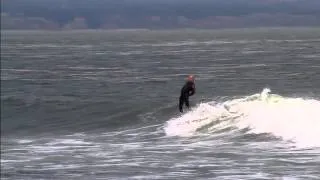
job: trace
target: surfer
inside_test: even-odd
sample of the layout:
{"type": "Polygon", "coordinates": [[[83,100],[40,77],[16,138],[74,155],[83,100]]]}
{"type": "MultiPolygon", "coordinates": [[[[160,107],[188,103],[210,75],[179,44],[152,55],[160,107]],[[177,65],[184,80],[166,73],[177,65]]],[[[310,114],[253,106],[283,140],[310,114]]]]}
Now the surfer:
{"type": "Polygon", "coordinates": [[[183,108],[184,102],[189,109],[189,96],[193,96],[191,95],[195,94],[195,82],[194,84],[195,79],[193,75],[189,75],[186,82],[184,86],[182,87],[180,96],[179,101],[179,108],[180,112],[183,112],[183,108]]]}

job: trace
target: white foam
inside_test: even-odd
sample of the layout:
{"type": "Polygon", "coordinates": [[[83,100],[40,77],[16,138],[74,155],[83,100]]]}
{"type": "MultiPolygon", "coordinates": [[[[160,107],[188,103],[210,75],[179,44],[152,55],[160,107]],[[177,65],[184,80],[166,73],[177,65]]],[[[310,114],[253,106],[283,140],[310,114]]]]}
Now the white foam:
{"type": "Polygon", "coordinates": [[[264,89],[261,94],[256,94],[243,98],[230,100],[225,102],[210,105],[210,103],[203,103],[189,112],[179,117],[169,120],[164,127],[165,133],[169,136],[188,136],[197,134],[200,128],[212,129],[214,131],[232,126],[239,129],[250,128],[252,133],[269,133],[288,141],[293,141],[300,147],[320,147],[320,129],[320,101],[314,99],[292,98],[288,98],[277,95],[271,94],[269,89],[264,89]]]}
{"type": "Polygon", "coordinates": [[[187,41],[169,42],[162,42],[154,44],[145,43],[143,44],[130,44],[127,46],[136,47],[148,46],[157,47],[172,47],[189,46],[206,45],[219,45],[235,43],[239,44],[243,44],[257,42],[259,41],[238,40],[234,41],[222,40],[217,40],[201,41],[187,40],[187,41]]]}
{"type": "Polygon", "coordinates": [[[34,140],[24,139],[20,139],[22,140],[18,140],[16,141],[20,144],[26,144],[34,142],[32,141],[34,140]]]}
{"type": "Polygon", "coordinates": [[[184,115],[180,116],[182,117],[175,118],[167,122],[165,129],[166,134],[170,136],[189,136],[193,135],[196,130],[200,127],[210,123],[211,122],[211,118],[210,117],[214,115],[213,111],[213,107],[208,104],[200,104],[197,108],[184,115]]]}
{"type": "Polygon", "coordinates": [[[117,54],[124,56],[133,55],[137,55],[142,54],[145,52],[143,51],[128,51],[126,52],[120,52],[117,54]]]}
{"type": "Polygon", "coordinates": [[[291,140],[299,143],[299,146],[316,146],[320,147],[320,140],[316,137],[320,137],[320,130],[319,132],[320,124],[320,102],[315,100],[307,100],[300,98],[289,98],[274,102],[249,102],[241,105],[243,109],[249,110],[246,112],[246,116],[241,117],[240,121],[237,122],[237,127],[241,128],[250,127],[253,133],[272,133],[273,135],[281,137],[287,140],[291,140]]]}
{"type": "Polygon", "coordinates": [[[47,143],[47,145],[55,145],[60,144],[75,145],[89,145],[93,144],[90,142],[86,142],[80,139],[58,139],[56,140],[55,140],[51,142],[47,143]]]}

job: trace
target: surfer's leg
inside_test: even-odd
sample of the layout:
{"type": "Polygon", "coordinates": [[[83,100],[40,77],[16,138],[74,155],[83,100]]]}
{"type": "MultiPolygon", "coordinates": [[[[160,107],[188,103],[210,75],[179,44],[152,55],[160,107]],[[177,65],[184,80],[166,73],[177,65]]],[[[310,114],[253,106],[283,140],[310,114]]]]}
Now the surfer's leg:
{"type": "Polygon", "coordinates": [[[189,96],[185,96],[185,100],[184,100],[187,107],[190,108],[189,103],[189,96]]]}
{"type": "Polygon", "coordinates": [[[184,97],[180,96],[179,101],[179,111],[182,112],[183,112],[183,109],[184,97]]]}

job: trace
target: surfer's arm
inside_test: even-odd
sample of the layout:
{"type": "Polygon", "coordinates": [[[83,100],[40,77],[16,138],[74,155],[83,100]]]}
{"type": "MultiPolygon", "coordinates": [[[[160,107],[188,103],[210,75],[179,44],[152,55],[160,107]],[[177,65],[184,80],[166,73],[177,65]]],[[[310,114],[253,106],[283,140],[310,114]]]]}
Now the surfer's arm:
{"type": "Polygon", "coordinates": [[[195,87],[194,84],[189,92],[189,96],[191,96],[195,94],[195,87]]]}

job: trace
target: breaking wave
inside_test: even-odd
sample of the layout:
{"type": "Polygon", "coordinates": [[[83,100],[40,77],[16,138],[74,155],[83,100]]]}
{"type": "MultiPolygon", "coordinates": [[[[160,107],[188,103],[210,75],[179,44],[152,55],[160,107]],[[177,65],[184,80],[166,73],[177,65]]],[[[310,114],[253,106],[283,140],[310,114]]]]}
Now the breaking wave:
{"type": "Polygon", "coordinates": [[[228,128],[243,129],[249,129],[249,133],[253,133],[257,134],[264,133],[268,133],[287,141],[293,142],[300,147],[320,147],[320,140],[316,137],[320,137],[320,133],[319,129],[320,125],[320,101],[314,99],[298,98],[282,97],[282,96],[270,93],[270,89],[265,89],[260,93],[241,98],[228,100],[223,102],[216,102],[202,103],[181,116],[169,120],[164,127],[165,132],[167,136],[192,136],[197,134],[201,134],[200,129],[204,128],[210,133],[214,133],[228,128]]]}

